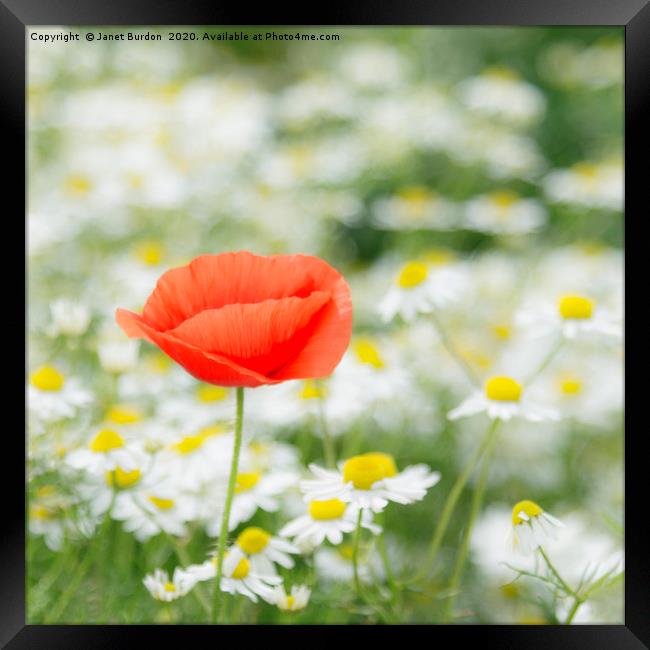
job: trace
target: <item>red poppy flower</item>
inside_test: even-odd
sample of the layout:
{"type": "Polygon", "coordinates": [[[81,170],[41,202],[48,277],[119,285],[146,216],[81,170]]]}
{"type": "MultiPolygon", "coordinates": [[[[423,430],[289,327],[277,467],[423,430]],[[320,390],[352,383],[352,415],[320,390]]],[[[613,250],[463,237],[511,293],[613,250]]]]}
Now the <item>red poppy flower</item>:
{"type": "Polygon", "coordinates": [[[351,337],[352,309],[349,287],[343,276],[320,258],[303,255],[259,256],[242,251],[215,255],[201,255],[186,266],[170,270],[162,275],[145,305],[141,316],[123,309],[116,311],[116,321],[128,336],[143,338],[154,344],[198,379],[215,385],[251,387],[293,379],[329,376],[340,360],[351,337]]]}

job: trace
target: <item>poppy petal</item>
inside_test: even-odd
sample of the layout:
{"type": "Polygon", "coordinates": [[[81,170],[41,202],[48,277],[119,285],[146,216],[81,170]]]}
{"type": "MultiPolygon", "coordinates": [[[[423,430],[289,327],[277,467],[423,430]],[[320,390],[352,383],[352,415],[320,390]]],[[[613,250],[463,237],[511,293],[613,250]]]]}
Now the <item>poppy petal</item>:
{"type": "Polygon", "coordinates": [[[239,364],[265,375],[293,360],[304,347],[309,333],[314,329],[306,327],[330,299],[329,292],[316,291],[306,298],[291,297],[278,300],[268,300],[253,304],[233,304],[217,309],[206,310],[187,320],[167,334],[189,343],[202,350],[224,356],[239,364]]]}
{"type": "Polygon", "coordinates": [[[161,276],[143,309],[143,317],[146,322],[160,331],[173,329],[189,318],[207,309],[216,309],[233,303],[255,303],[270,299],[278,299],[291,296],[306,297],[315,290],[327,288],[315,284],[312,275],[305,272],[305,267],[298,258],[303,256],[258,256],[245,251],[241,252],[199,256],[186,266],[169,270],[161,276]]]}
{"type": "Polygon", "coordinates": [[[158,332],[146,323],[141,316],[123,309],[117,309],[116,320],[128,336],[133,337],[143,338],[156,345],[171,358],[182,366],[193,376],[205,382],[223,386],[239,386],[252,387],[279,382],[255,371],[241,366],[231,360],[213,353],[205,352],[191,344],[176,338],[164,332],[158,332]]]}

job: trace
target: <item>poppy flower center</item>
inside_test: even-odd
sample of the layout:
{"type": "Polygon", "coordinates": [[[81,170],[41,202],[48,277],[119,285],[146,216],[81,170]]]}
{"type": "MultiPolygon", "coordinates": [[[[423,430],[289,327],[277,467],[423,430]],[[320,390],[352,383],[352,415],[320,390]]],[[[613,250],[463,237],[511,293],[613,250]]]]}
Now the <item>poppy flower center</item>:
{"type": "Polygon", "coordinates": [[[390,455],[378,452],[372,452],[361,455],[355,456],[347,460],[343,467],[343,477],[345,483],[352,482],[355,488],[363,490],[367,490],[371,488],[373,484],[385,478],[396,476],[397,470],[394,460],[390,455]]]}
{"type": "Polygon", "coordinates": [[[316,520],[331,520],[340,518],[346,510],[347,504],[338,499],[330,499],[332,500],[316,501],[309,502],[309,513],[312,518],[316,520]]]}
{"type": "Polygon", "coordinates": [[[524,500],[517,503],[514,507],[512,513],[512,523],[516,526],[528,521],[533,517],[537,517],[542,514],[543,511],[541,507],[535,503],[529,500],[524,500]]]}
{"type": "Polygon", "coordinates": [[[485,384],[485,394],[488,399],[498,401],[519,401],[522,393],[522,385],[512,378],[504,376],[496,376],[487,380],[485,384]]]}
{"type": "Polygon", "coordinates": [[[112,472],[106,472],[106,481],[109,486],[114,486],[123,489],[131,487],[139,482],[141,475],[140,470],[136,469],[129,471],[125,471],[118,467],[112,472]]]}
{"type": "Polygon", "coordinates": [[[65,380],[63,375],[54,368],[50,366],[43,366],[33,372],[30,378],[31,384],[40,390],[56,392],[62,389],[65,380]]]}
{"type": "Polygon", "coordinates": [[[562,318],[567,319],[588,319],[592,317],[594,306],[594,302],[588,298],[581,296],[563,296],[559,302],[559,311],[562,318]]]}
{"type": "Polygon", "coordinates": [[[400,272],[397,282],[398,286],[405,289],[410,289],[421,284],[427,279],[429,272],[427,265],[421,262],[411,262],[405,265],[400,272]]]}
{"type": "Polygon", "coordinates": [[[237,545],[246,553],[249,555],[253,555],[261,552],[268,545],[271,535],[259,527],[250,527],[241,532],[236,541],[237,545]]]}
{"type": "Polygon", "coordinates": [[[118,433],[111,429],[103,429],[95,436],[90,445],[91,450],[96,453],[106,453],[114,449],[121,448],[124,446],[124,439],[118,433]]]}

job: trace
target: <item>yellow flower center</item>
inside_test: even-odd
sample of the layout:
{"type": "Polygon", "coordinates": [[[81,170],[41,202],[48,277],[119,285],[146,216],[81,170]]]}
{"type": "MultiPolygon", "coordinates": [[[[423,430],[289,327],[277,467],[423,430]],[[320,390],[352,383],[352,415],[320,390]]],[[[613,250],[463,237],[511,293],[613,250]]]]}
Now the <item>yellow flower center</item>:
{"type": "Polygon", "coordinates": [[[30,381],[33,386],[43,391],[58,391],[62,389],[65,380],[63,375],[54,368],[50,366],[42,366],[31,374],[30,381]]]}
{"type": "Polygon", "coordinates": [[[187,436],[172,445],[172,449],[181,454],[189,454],[202,446],[206,438],[200,434],[198,435],[187,436]]]}
{"type": "MultiPolygon", "coordinates": [[[[162,260],[164,252],[163,246],[159,242],[151,241],[143,242],[136,247],[135,252],[136,257],[145,264],[149,266],[157,266],[162,260]]],[[[135,177],[132,179],[136,182],[131,186],[136,188],[139,186],[137,182],[142,183],[142,177],[135,177]]]]}
{"type": "Polygon", "coordinates": [[[340,556],[346,560],[352,560],[353,556],[353,546],[350,544],[343,544],[338,547],[338,552],[340,556]]]}
{"type": "Polygon", "coordinates": [[[295,602],[295,597],[291,595],[287,595],[286,607],[288,610],[292,610],[294,606],[295,602]]]}
{"type": "Polygon", "coordinates": [[[505,80],[517,80],[519,77],[517,73],[513,70],[509,68],[501,66],[492,66],[484,70],[483,74],[488,77],[505,80]]]}
{"type": "Polygon", "coordinates": [[[142,412],[136,407],[125,405],[115,405],[109,409],[106,418],[109,421],[115,424],[129,424],[141,421],[143,418],[142,412]]]}
{"type": "Polygon", "coordinates": [[[370,339],[359,339],[353,343],[353,350],[360,362],[370,365],[378,369],[383,368],[385,364],[377,348],[370,339]]]}
{"type": "Polygon", "coordinates": [[[230,576],[235,579],[241,580],[247,577],[250,571],[250,563],[248,559],[242,558],[239,562],[234,570],[230,576]]]}
{"type": "Polygon", "coordinates": [[[511,334],[511,327],[507,325],[497,325],[493,327],[493,331],[496,336],[501,339],[506,339],[510,338],[511,334]]]}
{"type": "Polygon", "coordinates": [[[65,189],[68,194],[75,195],[82,195],[86,193],[91,189],[92,185],[89,179],[82,175],[72,174],[67,177],[65,181],[65,189]]]}
{"type": "Polygon", "coordinates": [[[569,375],[560,376],[558,380],[558,384],[559,390],[563,393],[567,395],[575,395],[579,394],[582,390],[583,385],[581,380],[576,377],[569,375]]]}
{"type": "Polygon", "coordinates": [[[164,591],[169,592],[175,592],[176,590],[176,588],[174,584],[170,582],[167,582],[164,586],[164,591]]]}
{"type": "Polygon", "coordinates": [[[510,377],[502,376],[495,376],[487,380],[485,384],[485,393],[488,399],[499,401],[519,401],[522,393],[522,385],[510,377]]]}
{"type": "Polygon", "coordinates": [[[434,248],[426,251],[422,254],[422,259],[431,265],[438,266],[442,266],[450,263],[455,260],[455,256],[453,252],[442,248],[434,248]]]}
{"type": "Polygon", "coordinates": [[[106,481],[109,486],[115,486],[122,489],[128,488],[138,483],[141,477],[141,472],[137,469],[130,471],[126,471],[118,467],[113,471],[106,472],[106,481]]]}
{"type": "Polygon", "coordinates": [[[331,520],[340,518],[346,510],[347,504],[338,499],[330,499],[332,500],[316,501],[309,502],[309,513],[312,518],[316,520],[331,520]]]}
{"type": "Polygon", "coordinates": [[[196,396],[199,401],[207,403],[225,400],[224,399],[228,396],[228,391],[225,387],[210,385],[201,385],[196,392],[196,396]]]}
{"type": "Polygon", "coordinates": [[[343,474],[344,482],[352,482],[355,488],[363,490],[369,490],[374,483],[385,478],[396,476],[397,470],[394,460],[390,455],[378,452],[373,452],[352,457],[345,462],[343,468],[343,474]]]}
{"type": "Polygon", "coordinates": [[[514,507],[512,513],[512,522],[515,526],[527,522],[526,518],[521,516],[522,512],[530,519],[539,516],[543,511],[539,505],[529,500],[524,500],[517,503],[514,507]]]}
{"type": "Polygon", "coordinates": [[[306,400],[311,399],[315,399],[320,398],[325,396],[325,390],[322,386],[317,384],[312,380],[309,379],[304,381],[304,386],[300,393],[300,398],[306,400]]]}
{"type": "Polygon", "coordinates": [[[237,545],[248,555],[253,555],[261,552],[268,545],[271,535],[261,528],[257,527],[248,527],[241,532],[236,541],[237,545]]]}
{"type": "Polygon", "coordinates": [[[397,280],[398,287],[409,289],[419,285],[427,279],[429,273],[429,269],[425,263],[417,261],[406,263],[405,265],[401,270],[397,280]]]}
{"type": "Polygon", "coordinates": [[[120,448],[124,446],[124,440],[116,431],[109,429],[103,429],[95,436],[90,445],[91,450],[96,453],[106,453],[114,449],[120,448]]]}
{"type": "Polygon", "coordinates": [[[54,518],[53,512],[49,509],[43,506],[33,506],[30,510],[31,516],[37,519],[44,520],[49,520],[54,518]]]}
{"type": "Polygon", "coordinates": [[[251,472],[249,473],[239,473],[236,478],[236,486],[235,491],[238,493],[252,489],[259,481],[261,477],[260,473],[256,472],[251,472]]]}
{"type": "Polygon", "coordinates": [[[160,510],[168,510],[174,507],[175,501],[172,499],[159,498],[154,496],[148,496],[149,500],[160,510]]]}
{"type": "Polygon", "coordinates": [[[598,171],[598,166],[592,163],[586,162],[579,162],[572,166],[573,171],[583,180],[588,181],[592,181],[596,178],[598,171]]]}
{"type": "Polygon", "coordinates": [[[44,485],[39,487],[36,491],[36,495],[43,498],[50,497],[55,495],[57,491],[56,487],[52,485],[44,485]]]}
{"type": "Polygon", "coordinates": [[[506,210],[511,207],[519,200],[519,196],[514,192],[506,190],[501,191],[496,191],[490,194],[490,199],[494,205],[498,208],[502,210],[506,210]]]}
{"type": "Polygon", "coordinates": [[[428,188],[421,186],[411,186],[401,189],[398,193],[398,197],[407,204],[408,213],[414,217],[420,217],[424,215],[427,205],[435,196],[428,188]]]}
{"type": "Polygon", "coordinates": [[[563,296],[559,302],[559,311],[562,318],[567,319],[588,319],[592,317],[595,302],[588,298],[581,296],[563,296]]]}
{"type": "Polygon", "coordinates": [[[164,374],[168,372],[172,365],[172,360],[168,357],[162,354],[155,354],[150,356],[147,360],[147,367],[153,372],[157,374],[164,374]]]}

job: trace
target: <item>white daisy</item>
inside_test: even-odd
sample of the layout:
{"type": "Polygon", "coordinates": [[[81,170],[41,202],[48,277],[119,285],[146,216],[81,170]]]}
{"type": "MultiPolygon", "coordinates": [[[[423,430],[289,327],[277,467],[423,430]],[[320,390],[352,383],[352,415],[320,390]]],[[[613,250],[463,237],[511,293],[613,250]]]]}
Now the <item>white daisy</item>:
{"type": "Polygon", "coordinates": [[[191,394],[171,396],[160,405],[159,415],[171,423],[190,429],[198,429],[218,423],[226,423],[232,420],[234,409],[233,393],[230,389],[203,383],[196,387],[191,394]]]}
{"type": "Polygon", "coordinates": [[[551,171],[544,180],[544,185],[547,196],[551,202],[564,203],[583,206],[587,208],[601,208],[611,210],[623,210],[624,183],[623,164],[617,161],[599,164],[584,161],[575,164],[570,169],[559,169],[551,171]]]}
{"type": "Polygon", "coordinates": [[[273,536],[265,530],[259,527],[247,527],[236,537],[235,544],[246,556],[250,560],[252,572],[264,575],[272,575],[276,573],[274,563],[288,569],[294,568],[295,563],[290,554],[296,554],[300,552],[296,546],[286,540],[273,536]]]}
{"type": "Polygon", "coordinates": [[[516,316],[516,321],[519,326],[527,329],[530,337],[541,337],[557,333],[568,339],[574,339],[581,336],[598,335],[621,338],[622,334],[622,326],[620,320],[604,308],[598,307],[595,300],[589,297],[581,295],[564,295],[559,299],[556,307],[545,305],[538,308],[523,308],[516,316]]]}
{"type": "Polygon", "coordinates": [[[509,191],[496,191],[484,196],[478,197],[467,202],[465,208],[463,226],[468,229],[497,234],[525,234],[537,230],[543,226],[547,218],[546,211],[540,203],[532,199],[521,198],[516,193],[509,191]]]}
{"type": "Polygon", "coordinates": [[[477,391],[465,400],[448,414],[448,419],[453,420],[485,412],[492,419],[509,420],[514,417],[521,417],[532,422],[559,419],[559,415],[555,410],[532,403],[523,396],[523,386],[515,380],[506,376],[493,376],[486,380],[483,391],[477,391]]]}
{"type": "Polygon", "coordinates": [[[117,466],[113,471],[106,471],[104,475],[96,474],[87,474],[85,482],[79,484],[78,489],[81,496],[88,503],[91,514],[95,517],[100,517],[109,509],[114,499],[120,498],[119,494],[125,490],[131,490],[140,483],[142,475],[142,468],[135,468],[127,471],[117,466]]]}
{"type": "Polygon", "coordinates": [[[456,300],[461,293],[465,285],[465,279],[460,272],[445,265],[436,265],[428,264],[424,261],[412,261],[403,266],[395,281],[395,285],[391,287],[379,305],[378,311],[385,323],[392,320],[399,314],[405,321],[410,322],[420,313],[430,313],[435,308],[441,308],[456,300]]]}
{"type": "Polygon", "coordinates": [[[183,569],[176,568],[170,581],[168,573],[160,569],[156,569],[153,574],[147,574],[143,580],[143,583],[153,598],[163,602],[170,602],[179,598],[185,595],[193,588],[197,581],[195,577],[183,569]]]}
{"type": "Polygon", "coordinates": [[[378,200],[373,207],[373,221],[378,227],[390,230],[447,230],[456,228],[458,224],[455,205],[451,202],[437,195],[426,187],[416,186],[410,186],[402,189],[394,196],[378,200]]]}
{"type": "Polygon", "coordinates": [[[87,446],[76,449],[67,454],[64,461],[73,468],[86,470],[90,473],[101,474],[112,471],[119,467],[126,471],[130,471],[142,466],[145,460],[145,455],[138,446],[132,443],[127,443],[122,435],[111,428],[102,428],[94,436],[87,446]]]}
{"type": "MultiPolygon", "coordinates": [[[[259,597],[271,604],[275,604],[275,597],[273,587],[282,583],[282,579],[279,575],[259,573],[253,569],[251,562],[239,548],[233,547],[227,551],[223,561],[221,583],[220,587],[222,591],[233,594],[240,593],[256,603],[259,597]]],[[[200,581],[214,580],[216,576],[216,568],[217,560],[215,556],[201,564],[188,566],[186,571],[200,581]]]]}
{"type": "Polygon", "coordinates": [[[119,374],[127,372],[135,368],[138,359],[139,343],[137,340],[128,339],[120,340],[109,340],[102,341],[98,345],[97,352],[99,356],[100,363],[103,369],[110,373],[119,374]]]}
{"type": "Polygon", "coordinates": [[[562,522],[545,511],[537,504],[528,500],[517,502],[512,511],[513,537],[513,547],[523,554],[530,554],[548,541],[557,539],[557,529],[565,526],[562,522]]]}
{"type": "Polygon", "coordinates": [[[91,317],[90,311],[85,305],[66,299],[60,299],[50,303],[50,309],[52,321],[47,330],[48,335],[54,337],[61,335],[73,337],[80,336],[86,332],[90,323],[91,317]]]}
{"type": "Polygon", "coordinates": [[[82,388],[75,378],[66,378],[62,373],[52,366],[44,365],[32,372],[29,379],[27,399],[28,409],[39,419],[46,422],[51,422],[59,419],[73,417],[79,409],[92,403],[93,399],[90,392],[82,388]]]}
{"type": "Polygon", "coordinates": [[[350,458],[340,463],[338,470],[328,470],[311,463],[309,467],[317,479],[301,481],[300,486],[305,495],[305,501],[324,501],[334,499],[352,503],[359,508],[368,509],[378,513],[385,508],[390,500],[402,504],[409,504],[422,499],[426,495],[426,491],[440,480],[440,473],[431,472],[427,466],[422,464],[407,467],[399,474],[394,459],[390,455],[379,452],[371,452],[350,458]]]}
{"type": "Polygon", "coordinates": [[[187,495],[177,492],[171,484],[167,483],[158,475],[152,473],[128,490],[119,490],[111,514],[114,519],[122,521],[124,530],[132,532],[137,539],[142,542],[163,531],[174,536],[183,536],[186,531],[185,522],[194,520],[195,510],[193,500],[187,495]]]}
{"type": "Polygon", "coordinates": [[[305,585],[293,585],[290,594],[287,594],[284,585],[277,585],[274,590],[274,601],[277,607],[284,611],[294,612],[304,609],[308,603],[312,591],[305,585]]]}
{"type": "MultiPolygon", "coordinates": [[[[324,546],[317,549],[314,555],[314,564],[318,578],[322,582],[349,582],[353,580],[354,575],[353,560],[353,544],[343,544],[333,548],[324,546]]],[[[361,581],[365,583],[375,582],[375,575],[383,578],[384,572],[378,554],[372,554],[367,562],[363,562],[358,565],[358,574],[361,581]]]]}
{"type": "MultiPolygon", "coordinates": [[[[355,531],[358,509],[351,504],[336,498],[334,499],[309,501],[307,513],[296,518],[285,525],[279,532],[280,536],[293,537],[295,544],[305,551],[310,551],[323,543],[325,539],[335,546],[342,542],[344,534],[355,531]]],[[[381,533],[381,528],[371,522],[372,518],[371,512],[365,510],[362,515],[362,526],[375,534],[381,533]]]]}

